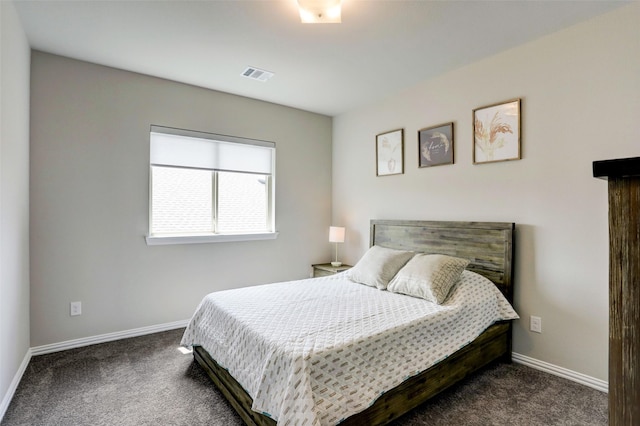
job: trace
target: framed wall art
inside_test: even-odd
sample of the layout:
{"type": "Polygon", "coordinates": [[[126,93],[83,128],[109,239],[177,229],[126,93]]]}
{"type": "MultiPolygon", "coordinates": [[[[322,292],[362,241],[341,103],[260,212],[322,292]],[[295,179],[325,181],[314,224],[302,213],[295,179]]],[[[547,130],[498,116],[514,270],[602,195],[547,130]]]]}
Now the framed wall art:
{"type": "Polygon", "coordinates": [[[422,129],[418,131],[418,149],[419,167],[427,167],[450,164],[454,164],[454,135],[453,122],[422,129]]]}
{"type": "Polygon", "coordinates": [[[479,108],[473,110],[473,129],[474,133],[473,156],[473,163],[478,164],[502,161],[517,160],[521,158],[521,98],[479,108]]]}
{"type": "Polygon", "coordinates": [[[404,166],[403,162],[404,156],[404,129],[399,129],[376,135],[376,175],[381,176],[399,174],[403,174],[404,170],[404,166]]]}

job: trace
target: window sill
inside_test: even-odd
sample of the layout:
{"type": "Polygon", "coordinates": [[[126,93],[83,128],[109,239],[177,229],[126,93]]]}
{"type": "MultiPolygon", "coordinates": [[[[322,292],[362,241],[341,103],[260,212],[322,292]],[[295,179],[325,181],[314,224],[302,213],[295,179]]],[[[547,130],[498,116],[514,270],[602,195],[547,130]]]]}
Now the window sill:
{"type": "Polygon", "coordinates": [[[190,236],[145,236],[147,246],[156,245],[187,244],[209,243],[230,242],[269,240],[276,239],[278,235],[278,232],[267,232],[263,233],[239,234],[222,234],[212,235],[190,236]]]}

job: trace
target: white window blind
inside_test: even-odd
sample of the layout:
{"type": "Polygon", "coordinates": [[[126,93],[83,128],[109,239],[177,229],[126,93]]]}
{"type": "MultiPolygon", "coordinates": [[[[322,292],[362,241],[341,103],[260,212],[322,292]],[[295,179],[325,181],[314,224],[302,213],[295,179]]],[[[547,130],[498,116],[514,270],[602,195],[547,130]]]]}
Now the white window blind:
{"type": "Polygon", "coordinates": [[[152,126],[151,136],[150,159],[151,165],[194,168],[221,171],[231,171],[272,175],[272,171],[275,146],[272,142],[244,139],[240,138],[189,131],[180,131],[152,126]],[[175,134],[180,132],[184,134],[175,134]]]}
{"type": "Polygon", "coordinates": [[[275,143],[157,126],[152,126],[150,134],[150,225],[147,240],[148,244],[170,244],[188,242],[231,241],[236,240],[275,238],[274,199],[275,143]]]}

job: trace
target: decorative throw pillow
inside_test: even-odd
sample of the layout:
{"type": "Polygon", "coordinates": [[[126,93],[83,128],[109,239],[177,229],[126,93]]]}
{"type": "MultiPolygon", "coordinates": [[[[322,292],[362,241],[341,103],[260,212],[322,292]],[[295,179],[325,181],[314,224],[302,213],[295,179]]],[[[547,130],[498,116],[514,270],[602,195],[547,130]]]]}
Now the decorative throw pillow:
{"type": "Polygon", "coordinates": [[[356,282],[381,289],[386,289],[389,282],[400,269],[414,256],[414,252],[391,249],[374,245],[369,249],[353,268],[348,271],[348,275],[350,279],[356,282]]]}
{"type": "Polygon", "coordinates": [[[417,254],[398,272],[388,285],[388,290],[392,292],[405,294],[410,296],[419,297],[438,304],[442,304],[447,297],[452,287],[459,279],[469,262],[469,260],[445,255],[433,254],[417,254]]]}

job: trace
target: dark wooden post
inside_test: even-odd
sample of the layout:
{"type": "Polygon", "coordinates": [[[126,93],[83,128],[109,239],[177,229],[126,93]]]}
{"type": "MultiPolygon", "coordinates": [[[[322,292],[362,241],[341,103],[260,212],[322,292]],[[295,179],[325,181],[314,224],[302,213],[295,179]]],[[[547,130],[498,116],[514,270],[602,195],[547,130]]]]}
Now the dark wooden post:
{"type": "Polygon", "coordinates": [[[623,159],[599,161],[593,163],[593,177],[608,179],[609,207],[609,243],[610,247],[609,270],[609,316],[609,424],[616,426],[640,425],[640,157],[623,159]]]}

